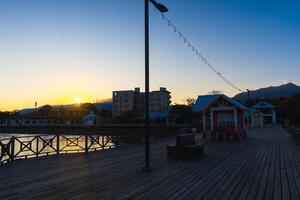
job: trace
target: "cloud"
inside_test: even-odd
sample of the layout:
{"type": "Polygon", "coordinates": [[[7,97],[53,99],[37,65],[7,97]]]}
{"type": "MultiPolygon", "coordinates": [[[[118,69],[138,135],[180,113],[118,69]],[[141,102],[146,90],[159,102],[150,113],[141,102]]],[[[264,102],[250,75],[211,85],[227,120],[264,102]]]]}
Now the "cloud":
{"type": "Polygon", "coordinates": [[[289,80],[280,80],[280,84],[287,84],[292,82],[289,80]]]}

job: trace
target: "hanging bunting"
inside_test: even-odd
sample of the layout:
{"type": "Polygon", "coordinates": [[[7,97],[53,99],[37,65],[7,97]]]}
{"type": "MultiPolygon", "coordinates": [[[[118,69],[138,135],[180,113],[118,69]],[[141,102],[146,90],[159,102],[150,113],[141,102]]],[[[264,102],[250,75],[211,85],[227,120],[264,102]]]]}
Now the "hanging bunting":
{"type": "MultiPolygon", "coordinates": [[[[232,87],[237,90],[241,92],[243,91],[228,80],[213,66],[209,63],[206,59],[187,39],[178,29],[165,15],[166,14],[161,13],[161,19],[167,21],[169,27],[173,26],[172,27],[173,30],[176,34],[177,32],[180,39],[182,38],[184,42],[184,44],[187,44],[189,48],[192,48],[192,50],[202,61],[203,62],[217,75],[224,81],[232,87]]],[[[155,12],[157,12],[157,10],[155,7],[155,12]]]]}

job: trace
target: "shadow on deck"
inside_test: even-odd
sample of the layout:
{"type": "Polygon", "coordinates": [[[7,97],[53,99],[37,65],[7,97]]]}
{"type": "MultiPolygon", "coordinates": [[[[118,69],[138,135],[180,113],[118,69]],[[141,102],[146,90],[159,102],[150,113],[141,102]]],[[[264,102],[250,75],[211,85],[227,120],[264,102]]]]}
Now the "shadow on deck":
{"type": "Polygon", "coordinates": [[[144,146],[140,145],[103,152],[75,155],[57,156],[17,162],[0,168],[0,199],[299,199],[300,183],[300,155],[297,147],[284,130],[278,126],[252,130],[246,140],[222,143],[208,143],[204,156],[194,160],[169,160],[166,155],[166,145],[173,142],[169,140],[153,143],[151,149],[151,163],[154,170],[148,174],[142,171],[144,160],[144,146]]]}

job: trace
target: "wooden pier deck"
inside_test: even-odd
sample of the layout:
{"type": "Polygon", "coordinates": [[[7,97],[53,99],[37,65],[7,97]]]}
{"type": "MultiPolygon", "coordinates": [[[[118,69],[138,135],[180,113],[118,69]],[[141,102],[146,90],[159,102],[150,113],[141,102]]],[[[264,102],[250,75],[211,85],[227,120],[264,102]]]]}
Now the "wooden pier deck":
{"type": "Polygon", "coordinates": [[[74,155],[47,157],[33,160],[19,161],[0,168],[0,200],[13,199],[75,199],[196,199],[300,199],[300,152],[288,134],[281,127],[271,127],[261,129],[252,130],[247,139],[235,142],[212,143],[207,145],[205,156],[195,160],[169,160],[166,156],[166,144],[174,141],[166,140],[152,144],[152,151],[151,162],[154,169],[151,173],[146,173],[141,170],[143,166],[143,144],[104,152],[74,155]]]}

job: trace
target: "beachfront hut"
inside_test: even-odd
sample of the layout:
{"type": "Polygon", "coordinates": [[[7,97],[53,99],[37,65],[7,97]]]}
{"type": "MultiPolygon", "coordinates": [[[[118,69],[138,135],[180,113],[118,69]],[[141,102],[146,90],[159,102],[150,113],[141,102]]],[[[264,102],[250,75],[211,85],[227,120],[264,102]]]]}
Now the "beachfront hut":
{"type": "Polygon", "coordinates": [[[101,121],[101,118],[92,111],[91,112],[84,116],[83,119],[83,124],[87,126],[100,125],[101,121]]]}
{"type": "Polygon", "coordinates": [[[231,98],[230,98],[223,94],[216,95],[209,95],[199,96],[192,110],[194,112],[198,113],[202,118],[203,131],[225,132],[228,136],[234,136],[239,135],[245,131],[244,115],[244,111],[249,109],[239,102],[231,98]]]}
{"type": "Polygon", "coordinates": [[[245,116],[246,124],[247,128],[260,128],[264,127],[264,115],[261,111],[254,109],[250,109],[250,110],[245,112],[245,116]]]}
{"type": "Polygon", "coordinates": [[[251,110],[258,110],[263,114],[264,118],[264,124],[276,124],[276,117],[275,106],[265,101],[262,101],[256,104],[251,107],[251,110]]]}

